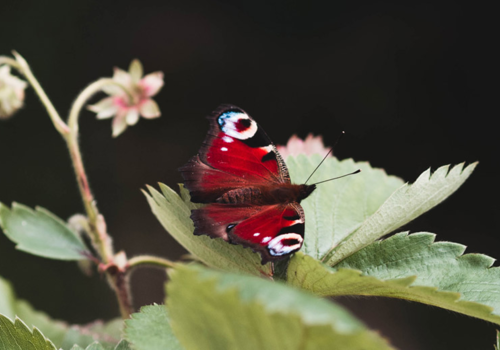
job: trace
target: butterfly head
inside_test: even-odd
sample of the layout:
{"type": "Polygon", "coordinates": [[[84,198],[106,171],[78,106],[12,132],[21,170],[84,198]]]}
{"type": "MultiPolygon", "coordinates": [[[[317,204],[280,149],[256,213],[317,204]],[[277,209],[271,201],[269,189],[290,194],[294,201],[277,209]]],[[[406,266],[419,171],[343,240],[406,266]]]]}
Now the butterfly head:
{"type": "Polygon", "coordinates": [[[316,189],[316,185],[315,184],[311,185],[304,184],[299,186],[299,192],[297,202],[299,202],[299,203],[304,199],[311,195],[314,190],[316,189]]]}

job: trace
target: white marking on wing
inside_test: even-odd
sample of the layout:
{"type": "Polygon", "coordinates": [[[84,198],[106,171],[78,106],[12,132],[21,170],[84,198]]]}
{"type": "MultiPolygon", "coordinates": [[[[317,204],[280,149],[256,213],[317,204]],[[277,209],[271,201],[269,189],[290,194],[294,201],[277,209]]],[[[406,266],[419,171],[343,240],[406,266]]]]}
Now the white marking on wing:
{"type": "Polygon", "coordinates": [[[240,140],[245,140],[250,138],[254,136],[258,128],[256,122],[250,118],[247,114],[239,112],[231,111],[223,114],[218,118],[219,125],[220,125],[223,132],[230,136],[240,140]],[[246,130],[240,131],[238,130],[237,125],[241,120],[249,120],[250,124],[246,130]]]}
{"type": "Polygon", "coordinates": [[[278,256],[285,255],[300,248],[302,246],[303,238],[299,234],[293,233],[289,233],[287,234],[283,234],[276,237],[268,244],[269,253],[274,256],[278,256]],[[283,242],[285,240],[296,240],[299,242],[293,245],[284,245],[283,242]]]}

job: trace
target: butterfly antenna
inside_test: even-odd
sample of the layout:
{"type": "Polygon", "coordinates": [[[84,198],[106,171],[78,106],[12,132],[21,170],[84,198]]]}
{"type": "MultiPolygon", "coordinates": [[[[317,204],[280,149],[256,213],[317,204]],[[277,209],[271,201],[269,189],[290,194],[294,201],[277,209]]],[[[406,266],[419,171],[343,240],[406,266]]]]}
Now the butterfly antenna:
{"type": "Polygon", "coordinates": [[[361,172],[361,170],[359,169],[351,173],[336,177],[322,181],[315,183],[312,185],[317,185],[326,182],[338,179],[348,176],[356,174],[361,172]]]}
{"type": "Polygon", "coordinates": [[[307,179],[304,184],[308,184],[307,183],[313,175],[318,169],[334,149],[335,147],[338,143],[340,139],[344,136],[345,132],[346,131],[342,131],[340,136],[337,139],[334,144],[327,153],[322,160],[310,175],[307,179]]]}

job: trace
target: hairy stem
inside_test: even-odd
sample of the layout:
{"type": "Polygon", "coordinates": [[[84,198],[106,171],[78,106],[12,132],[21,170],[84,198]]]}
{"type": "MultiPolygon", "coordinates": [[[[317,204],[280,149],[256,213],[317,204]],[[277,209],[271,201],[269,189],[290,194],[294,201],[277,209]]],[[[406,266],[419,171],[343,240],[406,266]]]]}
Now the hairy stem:
{"type": "Polygon", "coordinates": [[[59,114],[53,105],[43,89],[37,80],[34,76],[29,66],[22,56],[20,56],[17,52],[13,51],[13,55],[15,56],[17,65],[12,67],[17,68],[25,77],[31,85],[44,106],[56,129],[63,136],[69,133],[68,127],[61,118],[59,114]]]}
{"type": "Polygon", "coordinates": [[[108,266],[115,266],[106,270],[107,280],[116,294],[120,308],[122,318],[128,318],[133,311],[129,288],[128,278],[125,271],[117,267],[111,239],[107,232],[104,218],[99,212],[90,188],[81,155],[78,139],[78,118],[81,110],[85,104],[95,93],[100,92],[105,85],[118,85],[130,96],[126,88],[109,78],[103,78],[91,84],[81,92],[73,104],[68,119],[68,125],[64,122],[37,80],[24,58],[14,51],[15,60],[0,55],[0,64],[8,64],[24,75],[35,91],[45,108],[54,125],[55,129],[59,132],[66,142],[74,168],[78,185],[87,216],[89,227],[88,233],[93,244],[99,255],[101,262],[108,266]]]}
{"type": "Polygon", "coordinates": [[[79,115],[86,102],[95,94],[101,91],[104,86],[109,85],[116,85],[122,88],[125,92],[129,93],[124,87],[113,80],[109,78],[103,78],[92,83],[83,90],[78,96],[74,102],[70,111],[68,121],[69,132],[65,137],[72,159],[79,188],[88,218],[90,229],[90,237],[103,262],[106,264],[111,262],[114,254],[111,239],[107,233],[104,218],[100,215],[90,188],[82,159],[78,141],[78,125],[79,115]]]}

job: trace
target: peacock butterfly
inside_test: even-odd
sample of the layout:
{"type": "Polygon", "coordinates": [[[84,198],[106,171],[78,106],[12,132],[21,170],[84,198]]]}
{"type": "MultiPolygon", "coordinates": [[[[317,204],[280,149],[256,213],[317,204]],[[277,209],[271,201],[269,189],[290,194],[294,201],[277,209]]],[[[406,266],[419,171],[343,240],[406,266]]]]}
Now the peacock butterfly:
{"type": "Polygon", "coordinates": [[[180,170],[186,187],[189,191],[193,202],[209,204],[200,209],[193,210],[191,216],[195,227],[194,234],[221,238],[233,244],[239,244],[252,249],[261,254],[262,264],[281,259],[300,249],[304,239],[305,217],[300,202],[311,194],[317,185],[292,184],[287,167],[278,151],[264,131],[244,110],[232,105],[220,105],[208,118],[210,124],[208,133],[197,155],[190,159],[180,170]]]}

